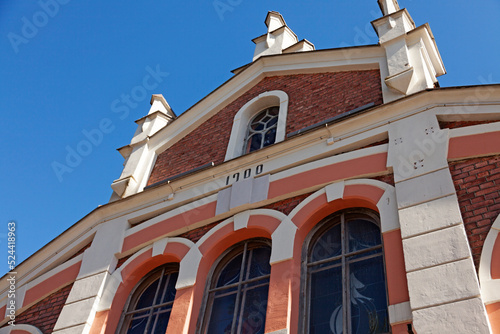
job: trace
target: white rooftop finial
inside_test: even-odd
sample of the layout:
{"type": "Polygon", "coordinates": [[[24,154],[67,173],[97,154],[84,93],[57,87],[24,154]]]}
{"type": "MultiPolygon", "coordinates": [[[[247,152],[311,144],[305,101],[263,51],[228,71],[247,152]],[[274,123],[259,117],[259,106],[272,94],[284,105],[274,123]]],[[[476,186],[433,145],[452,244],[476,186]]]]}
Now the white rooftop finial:
{"type": "Polygon", "coordinates": [[[397,0],[378,0],[378,3],[381,9],[384,16],[387,15],[391,14],[400,10],[400,8],[397,0]]]}
{"type": "Polygon", "coordinates": [[[265,23],[268,28],[268,33],[280,28],[283,26],[286,26],[286,23],[283,17],[279,12],[273,11],[269,11],[266,17],[265,22],[265,23]]]}

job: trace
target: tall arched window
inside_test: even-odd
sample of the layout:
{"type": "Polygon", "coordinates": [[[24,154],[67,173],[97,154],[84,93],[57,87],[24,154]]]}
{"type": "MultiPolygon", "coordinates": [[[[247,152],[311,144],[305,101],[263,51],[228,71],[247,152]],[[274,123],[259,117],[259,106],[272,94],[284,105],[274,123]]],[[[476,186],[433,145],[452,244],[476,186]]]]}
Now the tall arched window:
{"type": "Polygon", "coordinates": [[[276,139],[277,125],[278,122],[279,106],[267,108],[257,114],[249,123],[247,136],[245,142],[244,152],[249,153],[275,143],[276,139]]]}
{"type": "Polygon", "coordinates": [[[271,251],[270,242],[263,240],[249,240],[239,244],[224,255],[216,266],[212,276],[212,280],[209,285],[202,333],[233,334],[257,334],[264,333],[270,274],[270,259],[271,251]]]}
{"type": "Polygon", "coordinates": [[[165,334],[176,293],[175,285],[178,275],[178,266],[170,264],[158,268],[150,273],[138,284],[130,298],[126,310],[122,316],[122,323],[120,333],[135,334],[158,333],[165,334]]]}
{"type": "Polygon", "coordinates": [[[388,317],[388,310],[384,261],[380,227],[378,217],[371,211],[360,210],[354,211],[350,210],[329,216],[323,221],[310,233],[307,244],[303,271],[305,275],[305,314],[304,333],[362,334],[375,333],[390,333],[390,327],[388,317]]]}

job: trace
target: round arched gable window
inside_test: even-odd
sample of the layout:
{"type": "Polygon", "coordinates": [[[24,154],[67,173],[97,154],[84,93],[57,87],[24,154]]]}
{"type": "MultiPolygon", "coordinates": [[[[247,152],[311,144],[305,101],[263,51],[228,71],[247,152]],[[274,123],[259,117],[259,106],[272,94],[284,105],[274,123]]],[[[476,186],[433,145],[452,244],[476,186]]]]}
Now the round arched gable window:
{"type": "Polygon", "coordinates": [[[264,143],[277,143],[283,141],[285,137],[288,108],[288,95],[283,91],[276,90],[262,93],[246,103],[236,114],[233,120],[233,125],[225,157],[225,161],[233,159],[242,155],[266,146],[264,143]],[[268,135],[265,139],[266,131],[260,133],[261,130],[251,131],[252,124],[255,128],[264,126],[273,127],[273,129],[268,135]],[[266,124],[258,124],[253,122],[259,117],[266,118],[267,122],[262,122],[266,124]],[[274,120],[267,119],[266,114],[274,120]],[[261,139],[257,138],[261,135],[261,139]],[[274,124],[267,124],[269,122],[274,124]]]}

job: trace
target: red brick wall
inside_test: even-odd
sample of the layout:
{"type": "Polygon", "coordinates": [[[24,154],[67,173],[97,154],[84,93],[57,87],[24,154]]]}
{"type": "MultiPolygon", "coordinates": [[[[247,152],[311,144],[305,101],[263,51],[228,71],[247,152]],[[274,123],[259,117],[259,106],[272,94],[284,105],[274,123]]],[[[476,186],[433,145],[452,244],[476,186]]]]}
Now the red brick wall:
{"type": "Polygon", "coordinates": [[[118,260],[115,270],[121,267],[133,254],[130,255],[125,257],[124,257],[118,260]]]}
{"type": "Polygon", "coordinates": [[[483,124],[487,124],[492,123],[497,121],[486,120],[484,121],[458,121],[446,122],[440,121],[439,124],[441,129],[447,128],[450,129],[458,128],[476,125],[483,124]]]}
{"type": "Polygon", "coordinates": [[[278,211],[283,213],[287,215],[298,205],[305,199],[313,193],[308,193],[306,194],[305,194],[290,198],[279,201],[263,207],[265,209],[270,209],[278,211]]]}
{"type": "Polygon", "coordinates": [[[193,131],[158,156],[148,183],[150,185],[170,177],[211,162],[218,164],[223,162],[232,126],[234,116],[243,105],[261,93],[273,90],[281,90],[287,93],[289,97],[287,124],[287,134],[292,132],[372,102],[378,105],[383,103],[379,71],[375,70],[364,71],[340,72],[267,77],[193,131]]]}
{"type": "Polygon", "coordinates": [[[190,240],[195,243],[200,239],[209,231],[214,227],[220,223],[220,221],[195,229],[180,235],[178,236],[181,237],[186,238],[190,240]]]}
{"type": "Polygon", "coordinates": [[[73,284],[71,284],[54,293],[44,299],[26,310],[19,315],[16,316],[16,324],[28,324],[37,327],[44,333],[52,333],[53,329],[61,311],[72,288],[73,284]]]}
{"type": "Polygon", "coordinates": [[[495,219],[500,213],[500,156],[470,159],[462,161],[450,163],[450,169],[457,193],[461,211],[476,268],[478,268],[484,241],[495,219]]]}
{"type": "Polygon", "coordinates": [[[76,257],[81,254],[83,254],[85,250],[91,247],[92,242],[90,242],[90,243],[83,247],[76,253],[72,256],[71,257],[70,259],[72,259],[76,257]]]}

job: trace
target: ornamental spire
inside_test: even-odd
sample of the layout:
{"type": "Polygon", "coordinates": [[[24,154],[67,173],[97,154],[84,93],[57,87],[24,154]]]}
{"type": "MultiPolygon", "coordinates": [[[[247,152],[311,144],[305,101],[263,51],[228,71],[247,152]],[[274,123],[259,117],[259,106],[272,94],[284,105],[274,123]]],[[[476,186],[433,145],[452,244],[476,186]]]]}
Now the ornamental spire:
{"type": "Polygon", "coordinates": [[[384,16],[391,14],[400,10],[400,8],[397,0],[378,0],[378,3],[384,16]]]}

